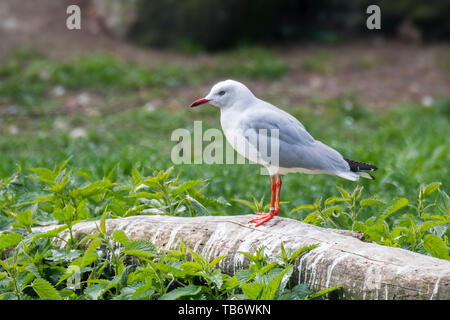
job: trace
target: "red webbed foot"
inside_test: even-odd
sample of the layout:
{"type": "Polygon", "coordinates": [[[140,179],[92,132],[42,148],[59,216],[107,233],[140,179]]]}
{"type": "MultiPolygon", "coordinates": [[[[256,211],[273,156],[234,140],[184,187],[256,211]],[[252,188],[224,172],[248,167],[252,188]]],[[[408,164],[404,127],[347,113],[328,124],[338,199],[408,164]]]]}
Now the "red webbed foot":
{"type": "Polygon", "coordinates": [[[258,226],[264,223],[265,222],[269,221],[271,219],[276,215],[274,211],[270,211],[269,213],[258,213],[256,214],[260,216],[259,217],[251,220],[250,222],[252,223],[256,223],[256,226],[258,226]]]}

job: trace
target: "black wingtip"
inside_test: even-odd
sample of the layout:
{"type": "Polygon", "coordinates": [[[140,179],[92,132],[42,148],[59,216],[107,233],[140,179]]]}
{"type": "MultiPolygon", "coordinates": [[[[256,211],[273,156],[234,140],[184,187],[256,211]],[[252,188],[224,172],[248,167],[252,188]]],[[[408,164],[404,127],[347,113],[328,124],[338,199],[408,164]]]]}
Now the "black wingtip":
{"type": "MultiPolygon", "coordinates": [[[[370,171],[375,171],[379,169],[376,166],[362,162],[352,160],[344,158],[344,160],[349,164],[351,172],[370,171]]],[[[375,179],[373,176],[371,177],[374,179],[375,179]]]]}

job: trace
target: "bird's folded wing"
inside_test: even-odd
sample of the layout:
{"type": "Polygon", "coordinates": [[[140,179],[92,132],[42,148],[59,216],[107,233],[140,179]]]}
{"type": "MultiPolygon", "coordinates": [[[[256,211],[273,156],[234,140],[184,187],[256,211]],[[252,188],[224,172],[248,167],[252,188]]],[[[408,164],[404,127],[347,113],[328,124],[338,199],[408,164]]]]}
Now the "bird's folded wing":
{"type": "MultiPolygon", "coordinates": [[[[302,168],[310,170],[324,171],[332,173],[348,170],[348,165],[343,158],[341,154],[332,148],[313,138],[299,121],[287,113],[274,112],[271,111],[267,112],[262,112],[252,117],[243,123],[243,133],[248,142],[260,151],[261,149],[261,142],[267,141],[267,152],[270,156],[267,161],[273,163],[274,158],[274,154],[277,154],[277,166],[285,168],[302,168]],[[277,141],[274,145],[273,141],[277,141]]],[[[260,157],[264,158],[266,154],[262,153],[260,157]]]]}
{"type": "Polygon", "coordinates": [[[289,144],[310,145],[315,142],[314,138],[309,134],[300,122],[289,114],[281,110],[273,111],[269,110],[250,116],[248,120],[243,122],[243,133],[247,132],[254,131],[260,134],[267,132],[268,135],[274,136],[278,134],[279,140],[289,144]]]}

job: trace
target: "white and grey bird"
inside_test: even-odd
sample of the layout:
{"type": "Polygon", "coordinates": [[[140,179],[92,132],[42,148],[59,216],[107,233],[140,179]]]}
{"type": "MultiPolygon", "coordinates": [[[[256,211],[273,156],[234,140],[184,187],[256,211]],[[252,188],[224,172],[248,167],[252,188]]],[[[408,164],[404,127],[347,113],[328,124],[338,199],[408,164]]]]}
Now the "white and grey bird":
{"type": "Polygon", "coordinates": [[[221,125],[227,140],[237,152],[250,160],[266,167],[271,177],[271,206],[268,213],[258,213],[259,217],[252,220],[257,226],[269,220],[279,213],[280,205],[281,175],[289,173],[325,174],[335,175],[350,180],[355,181],[362,177],[370,179],[376,179],[365,171],[373,171],[378,169],[373,165],[344,158],[339,152],[321,142],[314,139],[307,131],[300,121],[288,113],[258,98],[242,83],[232,80],[226,80],[215,84],[206,96],[193,102],[190,107],[196,107],[203,104],[208,103],[220,108],[221,114],[221,125]]]}

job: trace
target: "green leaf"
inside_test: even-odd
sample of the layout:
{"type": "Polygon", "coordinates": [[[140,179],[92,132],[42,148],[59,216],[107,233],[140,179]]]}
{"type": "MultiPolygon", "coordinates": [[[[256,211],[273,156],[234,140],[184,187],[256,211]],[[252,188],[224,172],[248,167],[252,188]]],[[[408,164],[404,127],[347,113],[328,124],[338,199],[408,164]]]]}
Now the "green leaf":
{"type": "Polygon", "coordinates": [[[133,195],[130,195],[131,198],[136,198],[153,199],[160,199],[163,195],[163,193],[161,192],[149,193],[151,192],[138,192],[133,195]]]}
{"type": "Polygon", "coordinates": [[[70,157],[58,165],[58,169],[55,170],[58,175],[67,165],[70,161],[72,157],[71,155],[70,157]]]}
{"type": "Polygon", "coordinates": [[[350,200],[352,198],[350,194],[345,190],[342,188],[338,186],[337,187],[337,188],[341,194],[343,198],[350,200]]]}
{"type": "Polygon", "coordinates": [[[312,294],[311,290],[309,288],[306,284],[300,283],[302,284],[298,284],[291,289],[289,290],[285,290],[285,292],[278,298],[281,300],[300,300],[305,298],[312,294]]]}
{"type": "Polygon", "coordinates": [[[108,284],[102,283],[97,283],[99,284],[94,284],[90,285],[84,290],[84,294],[86,295],[93,300],[97,300],[102,294],[107,285],[108,284]]]}
{"type": "Polygon", "coordinates": [[[224,255],[222,256],[217,257],[210,263],[209,264],[209,268],[211,268],[211,269],[219,262],[225,258],[226,258],[226,255],[224,255]]]}
{"type": "Polygon", "coordinates": [[[372,225],[367,225],[366,223],[366,228],[364,232],[368,239],[368,240],[375,241],[379,243],[380,243],[382,238],[386,238],[385,239],[389,237],[389,227],[386,221],[382,220],[378,221],[372,225]]]}
{"type": "Polygon", "coordinates": [[[434,227],[438,225],[445,224],[449,223],[448,222],[444,220],[445,221],[439,220],[428,220],[426,221],[420,225],[420,232],[423,233],[434,227]]]}
{"type": "Polygon", "coordinates": [[[310,204],[306,204],[308,205],[302,205],[295,208],[288,213],[291,214],[297,211],[302,210],[314,210],[315,208],[315,206],[310,204]]]}
{"type": "Polygon", "coordinates": [[[319,221],[319,212],[317,211],[315,211],[307,215],[303,221],[304,222],[310,224],[317,225],[319,221]]]}
{"type": "Polygon", "coordinates": [[[53,210],[53,214],[54,218],[58,220],[58,222],[68,222],[73,220],[74,216],[75,209],[72,205],[68,205],[62,209],[58,208],[55,208],[54,212],[53,210]]]}
{"type": "Polygon", "coordinates": [[[100,193],[102,193],[112,188],[114,185],[112,182],[105,178],[104,180],[99,181],[95,181],[82,188],[74,190],[70,193],[69,194],[74,197],[81,198],[88,198],[100,193]]]}
{"type": "Polygon", "coordinates": [[[132,171],[131,181],[134,190],[142,184],[143,179],[139,171],[134,167],[133,166],[132,171]]]}
{"type": "Polygon", "coordinates": [[[57,173],[56,173],[51,170],[47,168],[28,168],[27,170],[37,174],[39,176],[33,177],[36,179],[41,178],[46,180],[52,183],[53,185],[53,182],[57,175],[57,173]]]}
{"type": "Polygon", "coordinates": [[[51,202],[54,201],[55,197],[54,195],[47,195],[49,196],[44,196],[36,198],[33,200],[33,204],[34,203],[51,202]]]}
{"type": "Polygon", "coordinates": [[[423,194],[425,197],[430,195],[439,188],[442,184],[441,182],[434,182],[427,185],[428,186],[423,187],[423,194]]]}
{"type": "Polygon", "coordinates": [[[131,295],[130,299],[132,300],[137,299],[137,300],[148,299],[155,293],[152,283],[148,283],[141,286],[135,290],[135,292],[131,295]]]}
{"type": "Polygon", "coordinates": [[[197,295],[201,291],[201,287],[193,285],[188,285],[188,286],[177,288],[165,294],[158,299],[161,300],[176,300],[182,297],[189,296],[197,295]]]}
{"type": "Polygon", "coordinates": [[[112,239],[115,241],[120,243],[126,246],[127,245],[131,243],[131,242],[123,230],[115,230],[112,235],[112,239]]]}
{"type": "Polygon", "coordinates": [[[360,201],[360,206],[363,207],[373,206],[380,205],[384,205],[387,203],[383,201],[374,197],[369,197],[371,198],[367,198],[360,201]]]}
{"type": "Polygon", "coordinates": [[[87,219],[90,215],[89,208],[88,210],[87,204],[85,200],[83,200],[77,205],[76,212],[76,219],[79,220],[83,220],[87,219]]]}
{"type": "Polygon", "coordinates": [[[421,216],[423,217],[421,218],[426,219],[432,219],[444,222],[450,223],[450,215],[445,215],[447,216],[436,214],[425,214],[421,216]]]}
{"type": "Polygon", "coordinates": [[[187,199],[189,199],[192,206],[197,216],[209,216],[211,215],[207,209],[198,201],[190,196],[187,196],[187,199]]]}
{"type": "Polygon", "coordinates": [[[293,271],[293,268],[291,264],[290,266],[283,271],[278,275],[266,286],[265,286],[260,298],[262,300],[271,300],[275,299],[276,294],[278,290],[282,291],[284,286],[291,275],[293,271]],[[284,279],[286,274],[286,278],[283,282],[283,277],[284,279]]]}
{"type": "Polygon", "coordinates": [[[42,278],[42,277],[38,269],[38,267],[33,263],[31,263],[27,265],[25,269],[31,273],[34,277],[38,278],[42,278]]]}
{"type": "Polygon", "coordinates": [[[310,300],[315,299],[322,296],[326,294],[334,291],[340,289],[339,285],[334,287],[332,287],[325,289],[321,290],[303,299],[306,300],[310,300]]]}
{"type": "Polygon", "coordinates": [[[228,202],[222,197],[216,198],[218,199],[207,196],[205,196],[202,192],[198,191],[194,188],[190,188],[192,189],[187,190],[188,194],[199,202],[204,206],[206,207],[210,207],[219,208],[223,206],[230,206],[232,205],[228,202]]]}
{"type": "Polygon", "coordinates": [[[353,223],[352,230],[355,231],[359,231],[365,233],[367,229],[370,225],[368,222],[366,226],[366,224],[360,221],[356,221],[353,223]]]}
{"type": "Polygon", "coordinates": [[[317,247],[320,244],[312,244],[314,245],[305,246],[300,248],[293,253],[289,258],[289,262],[292,262],[300,255],[317,247]]]}
{"type": "Polygon", "coordinates": [[[249,259],[253,262],[257,264],[259,263],[259,260],[257,256],[251,254],[251,253],[239,251],[238,253],[240,253],[247,257],[249,259]]]}
{"type": "Polygon", "coordinates": [[[222,287],[223,290],[231,290],[239,286],[239,282],[236,276],[232,276],[234,277],[230,277],[226,278],[222,287]]]}
{"type": "Polygon", "coordinates": [[[320,217],[325,217],[329,218],[330,217],[335,213],[338,212],[336,213],[342,212],[342,208],[339,206],[332,206],[323,210],[320,215],[322,216],[320,217]]]}
{"type": "Polygon", "coordinates": [[[408,205],[408,199],[404,198],[397,198],[391,202],[392,204],[384,211],[380,214],[377,220],[380,221],[384,220],[389,216],[395,212],[408,205]]]}
{"type": "Polygon", "coordinates": [[[39,296],[41,299],[52,300],[60,300],[62,299],[57,290],[47,281],[43,279],[38,278],[33,282],[32,286],[35,291],[39,296]]]}
{"type": "Polygon", "coordinates": [[[242,284],[240,288],[242,289],[243,293],[248,299],[253,300],[259,300],[263,290],[266,285],[264,283],[260,282],[253,281],[251,282],[242,284]]]}
{"type": "Polygon", "coordinates": [[[40,233],[35,235],[31,238],[30,242],[34,242],[36,240],[40,238],[52,238],[58,236],[58,234],[67,229],[68,227],[68,225],[64,225],[50,230],[44,233],[40,233]]]}
{"type": "Polygon", "coordinates": [[[213,273],[207,275],[206,278],[216,285],[216,286],[219,290],[222,286],[223,284],[223,279],[222,274],[220,269],[216,269],[213,273]]]}
{"type": "Polygon", "coordinates": [[[243,270],[238,270],[235,275],[237,279],[239,284],[242,284],[246,282],[251,279],[253,272],[251,269],[241,269],[243,270]]]}
{"type": "MultiPolygon", "coordinates": [[[[68,268],[67,266],[66,272],[62,275],[57,284],[57,285],[61,283],[63,281],[67,279],[74,274],[78,272],[80,272],[81,269],[79,265],[72,264],[71,266],[70,264],[68,268]]],[[[79,259],[75,260],[76,261],[79,259]]]]}
{"type": "Polygon", "coordinates": [[[193,275],[197,275],[199,271],[202,271],[203,269],[202,265],[200,263],[196,262],[188,261],[189,262],[185,262],[181,263],[181,266],[186,273],[193,275]]]}
{"type": "Polygon", "coordinates": [[[81,170],[76,170],[75,173],[76,173],[88,181],[92,181],[91,174],[87,169],[79,169],[81,170]]]}
{"type": "Polygon", "coordinates": [[[100,226],[100,228],[101,232],[106,233],[106,215],[108,206],[106,206],[103,213],[101,217],[100,226]]]}
{"type": "Polygon", "coordinates": [[[336,197],[332,197],[327,199],[326,199],[324,203],[324,204],[326,207],[331,204],[338,202],[348,202],[349,200],[344,198],[336,197]]]}
{"type": "Polygon", "coordinates": [[[196,262],[202,265],[203,267],[206,263],[205,262],[205,259],[199,254],[195,252],[190,249],[187,250],[191,253],[191,254],[193,258],[195,261],[196,262]]]}
{"type": "Polygon", "coordinates": [[[157,252],[157,248],[150,241],[144,240],[137,240],[132,242],[131,242],[122,249],[122,252],[128,255],[142,256],[145,257],[150,258],[155,256],[157,252]]]}
{"type": "Polygon", "coordinates": [[[29,209],[18,213],[17,212],[16,219],[19,221],[18,226],[21,227],[27,228],[27,227],[31,226],[32,222],[32,218],[34,213],[32,210],[29,209]]]}
{"type": "Polygon", "coordinates": [[[256,210],[254,203],[251,202],[247,200],[241,199],[232,199],[233,201],[238,202],[248,207],[254,211],[256,210]]]}
{"type": "Polygon", "coordinates": [[[1,251],[6,248],[17,245],[23,238],[20,234],[13,232],[5,232],[1,234],[0,235],[0,251],[1,251]]]}
{"type": "Polygon", "coordinates": [[[423,245],[427,252],[434,257],[442,259],[450,260],[449,250],[443,240],[436,236],[432,234],[427,234],[423,239],[423,245]]]}
{"type": "Polygon", "coordinates": [[[179,186],[171,190],[172,196],[175,196],[180,194],[200,184],[204,183],[204,181],[200,180],[191,180],[183,183],[179,186]]]}
{"type": "Polygon", "coordinates": [[[14,267],[9,265],[6,263],[6,262],[0,259],[0,266],[1,266],[6,270],[8,271],[9,270],[14,267]]]}

